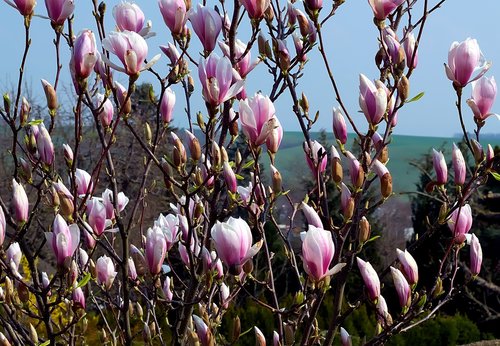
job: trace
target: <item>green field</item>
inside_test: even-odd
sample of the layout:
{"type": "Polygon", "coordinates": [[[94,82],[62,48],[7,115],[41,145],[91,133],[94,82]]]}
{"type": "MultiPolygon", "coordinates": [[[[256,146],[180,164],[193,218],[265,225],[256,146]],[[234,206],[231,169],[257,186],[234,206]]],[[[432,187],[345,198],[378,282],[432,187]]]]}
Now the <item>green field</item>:
{"type": "MultiPolygon", "coordinates": [[[[390,161],[387,165],[393,177],[394,186],[394,193],[402,192],[415,191],[417,182],[420,174],[419,170],[409,163],[413,161],[418,161],[426,154],[432,151],[432,147],[443,151],[449,164],[449,170],[451,173],[451,151],[453,142],[458,142],[459,138],[429,137],[425,137],[394,135],[391,143],[389,147],[389,153],[390,161]]],[[[276,158],[276,167],[280,170],[286,189],[293,189],[304,183],[304,180],[310,178],[310,171],[305,160],[305,155],[302,148],[303,136],[301,132],[285,132],[281,146],[276,158]]],[[[332,134],[327,134],[327,140],[330,145],[336,142],[332,134]]],[[[353,142],[354,135],[350,135],[349,138],[347,148],[351,146],[353,142]]],[[[313,133],[311,138],[316,139],[319,137],[319,133],[313,133]]],[[[264,161],[264,166],[267,171],[268,168],[268,161],[264,161]]],[[[498,139],[495,138],[496,142],[489,142],[493,145],[498,144],[498,139]]]]}

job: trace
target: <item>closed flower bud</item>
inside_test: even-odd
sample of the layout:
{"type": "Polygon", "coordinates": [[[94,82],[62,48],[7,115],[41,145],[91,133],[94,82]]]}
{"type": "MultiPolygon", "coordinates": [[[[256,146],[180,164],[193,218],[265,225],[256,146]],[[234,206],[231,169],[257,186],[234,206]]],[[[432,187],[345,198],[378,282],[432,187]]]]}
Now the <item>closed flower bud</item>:
{"type": "Polygon", "coordinates": [[[398,83],[397,89],[398,89],[399,96],[402,102],[404,102],[408,99],[410,90],[410,83],[408,79],[404,74],[400,79],[398,83]]]}
{"type": "Polygon", "coordinates": [[[411,290],[409,285],[406,279],[399,269],[395,269],[397,268],[390,267],[393,280],[399,300],[400,305],[403,310],[407,309],[410,305],[411,301],[411,290]]]}
{"type": "Polygon", "coordinates": [[[301,203],[301,208],[307,221],[307,224],[310,225],[323,229],[323,224],[320,217],[316,211],[310,206],[304,202],[301,203]]]}
{"type": "Polygon", "coordinates": [[[24,96],[23,95],[21,108],[20,115],[20,125],[21,127],[25,126],[29,117],[31,109],[31,105],[30,104],[24,96]]]}
{"type": "Polygon", "coordinates": [[[254,326],[254,329],[256,341],[256,346],[266,346],[266,342],[265,337],[261,331],[258,327],[254,326]]]}
{"type": "Polygon", "coordinates": [[[340,329],[340,337],[341,345],[344,346],[352,346],[352,342],[351,337],[347,331],[342,327],[340,329]]]}
{"type": "Polygon", "coordinates": [[[47,106],[49,110],[50,111],[54,113],[58,106],[58,104],[56,92],[52,85],[47,81],[43,79],[41,81],[45,94],[47,102],[47,106]]]}
{"type": "Polygon", "coordinates": [[[117,274],[115,270],[115,266],[111,258],[104,255],[98,259],[96,263],[97,283],[100,285],[104,286],[105,289],[108,290],[112,287],[113,282],[117,274]]]}
{"type": "Polygon", "coordinates": [[[28,220],[29,208],[29,201],[23,186],[14,179],[12,180],[13,187],[12,207],[14,215],[14,218],[18,224],[23,224],[28,220]]]}
{"type": "Polygon", "coordinates": [[[279,194],[282,190],[282,178],[280,173],[271,163],[270,168],[271,166],[272,180],[272,187],[273,191],[275,194],[279,194]]]}
{"type": "Polygon", "coordinates": [[[373,163],[373,168],[379,177],[380,181],[381,191],[382,196],[385,198],[389,197],[392,193],[392,177],[386,166],[382,164],[379,160],[375,160],[373,163]]]}
{"type": "Polygon", "coordinates": [[[213,165],[216,169],[219,167],[220,167],[222,161],[220,148],[218,144],[214,141],[212,141],[211,146],[211,153],[212,155],[211,160],[213,165]]]}
{"type": "Polygon", "coordinates": [[[114,81],[114,85],[116,89],[116,94],[119,106],[119,114],[117,115],[127,115],[131,113],[132,111],[132,102],[130,97],[127,97],[128,93],[126,88],[118,82],[114,81]]]}
{"type": "Polygon", "coordinates": [[[489,165],[492,161],[493,163],[494,156],[495,158],[495,153],[492,146],[489,143],[488,145],[486,155],[486,159],[489,165]]]}
{"type": "Polygon", "coordinates": [[[343,177],[343,169],[341,165],[341,160],[338,152],[334,146],[331,146],[330,151],[331,167],[331,171],[332,177],[335,183],[338,184],[342,181],[343,177]]]}
{"type": "Polygon", "coordinates": [[[481,269],[481,267],[483,256],[481,245],[478,238],[473,234],[471,235],[470,246],[470,269],[473,276],[477,276],[479,273],[481,269]]]}
{"type": "Polygon", "coordinates": [[[470,231],[473,221],[471,208],[469,204],[465,204],[457,207],[452,213],[448,221],[448,225],[454,236],[455,243],[462,244],[465,240],[465,235],[470,231]]]}
{"type": "Polygon", "coordinates": [[[366,287],[367,294],[372,301],[376,301],[380,295],[380,281],[378,276],[376,272],[370,263],[364,261],[357,256],[357,264],[364,282],[366,287]]]}
{"type": "Polygon", "coordinates": [[[359,241],[362,243],[366,242],[369,238],[371,233],[371,226],[369,222],[364,215],[360,220],[359,223],[359,241]]]}
{"type": "Polygon", "coordinates": [[[235,174],[228,161],[224,161],[223,164],[223,174],[226,185],[229,191],[234,194],[237,190],[237,182],[235,174]]]}
{"type": "Polygon", "coordinates": [[[65,160],[68,166],[71,166],[73,161],[73,152],[71,148],[68,144],[63,144],[63,151],[65,160]]]}
{"type": "Polygon", "coordinates": [[[447,181],[447,177],[448,173],[447,168],[446,161],[442,152],[439,151],[439,152],[434,149],[433,150],[433,163],[434,169],[436,173],[436,182],[438,185],[442,185],[446,183],[447,181]]]}
{"type": "Polygon", "coordinates": [[[341,183],[341,206],[343,214],[345,220],[349,220],[352,216],[354,211],[354,200],[351,195],[351,193],[348,187],[343,183],[341,183]]]}
{"type": "Polygon", "coordinates": [[[418,273],[418,266],[415,260],[407,250],[403,251],[396,249],[398,258],[401,264],[403,273],[407,279],[409,284],[413,286],[417,283],[419,278],[418,273]]]}
{"type": "Polygon", "coordinates": [[[167,248],[166,240],[162,230],[158,227],[154,227],[148,229],[146,237],[146,242],[145,255],[148,266],[150,273],[154,276],[160,273],[166,254],[167,248]]]}
{"type": "Polygon", "coordinates": [[[454,142],[453,145],[452,158],[454,173],[454,181],[456,185],[463,185],[465,181],[466,175],[466,167],[465,160],[460,150],[456,145],[454,142]]]}
{"type": "Polygon", "coordinates": [[[164,91],[161,101],[160,108],[160,113],[162,117],[162,119],[165,125],[170,123],[172,121],[173,115],[173,110],[176,100],[176,96],[174,91],[169,87],[164,91]]]}
{"type": "Polygon", "coordinates": [[[186,133],[188,137],[188,146],[190,151],[191,157],[194,161],[198,161],[201,157],[201,147],[199,141],[190,131],[186,130],[186,133]]]}
{"type": "Polygon", "coordinates": [[[365,174],[363,169],[360,163],[357,159],[351,152],[347,151],[346,155],[349,161],[349,171],[352,185],[356,188],[360,188],[363,184],[365,179],[365,174]]]}
{"type": "Polygon", "coordinates": [[[334,108],[333,111],[333,130],[336,138],[340,143],[345,144],[346,144],[347,140],[347,130],[345,120],[340,108],[334,108]]]}
{"type": "Polygon", "coordinates": [[[471,139],[471,144],[473,151],[473,153],[476,163],[479,163],[483,161],[485,156],[484,153],[482,146],[479,142],[474,139],[471,139]]]}

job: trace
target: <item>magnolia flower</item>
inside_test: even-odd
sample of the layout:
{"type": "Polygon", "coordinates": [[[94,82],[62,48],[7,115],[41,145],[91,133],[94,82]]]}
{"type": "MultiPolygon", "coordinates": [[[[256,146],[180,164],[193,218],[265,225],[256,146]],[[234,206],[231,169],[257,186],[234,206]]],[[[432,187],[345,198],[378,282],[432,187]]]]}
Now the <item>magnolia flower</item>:
{"type": "Polygon", "coordinates": [[[202,94],[205,101],[213,106],[217,106],[237,95],[244,86],[244,82],[238,74],[233,68],[230,61],[227,57],[219,57],[216,53],[212,53],[208,58],[200,60],[198,67],[198,73],[200,81],[202,85],[202,94]],[[236,81],[234,81],[234,76],[237,76],[236,81]]]}
{"type": "Polygon", "coordinates": [[[79,33],[75,41],[70,63],[72,73],[77,80],[84,80],[91,74],[97,61],[97,51],[95,39],[93,32],[91,30],[85,29],[79,33]]]}
{"type": "Polygon", "coordinates": [[[106,98],[104,94],[97,93],[95,101],[95,106],[98,113],[98,117],[104,127],[109,127],[113,119],[114,111],[114,107],[110,99],[106,98]]]}
{"type": "MultiPolygon", "coordinates": [[[[260,59],[256,59],[255,61],[251,61],[252,56],[250,51],[246,51],[248,46],[240,40],[236,38],[234,49],[234,57],[238,62],[235,67],[241,77],[245,78],[247,74],[253,70],[257,65],[260,61],[260,59]],[[243,56],[244,52],[246,54],[243,56]]],[[[228,45],[222,42],[219,42],[219,46],[226,57],[230,58],[230,49],[228,45]]]]}
{"type": "Polygon", "coordinates": [[[104,255],[97,259],[96,265],[97,279],[97,283],[104,286],[106,290],[110,289],[117,274],[115,270],[115,266],[111,258],[104,255]]]}
{"type": "Polygon", "coordinates": [[[265,12],[270,5],[270,0],[240,0],[240,3],[243,5],[247,12],[249,17],[252,19],[261,19],[264,15],[265,12]]]}
{"type": "Polygon", "coordinates": [[[380,295],[380,281],[378,276],[376,272],[370,263],[364,261],[357,256],[357,264],[365,284],[366,288],[369,298],[373,301],[377,300],[380,295]]]}
{"type": "Polygon", "coordinates": [[[469,204],[465,204],[458,207],[453,211],[449,220],[448,221],[448,226],[453,233],[456,243],[463,243],[465,239],[465,235],[470,231],[472,224],[472,213],[471,208],[469,204]]]}
{"type": "Polygon", "coordinates": [[[397,268],[390,267],[393,280],[399,299],[400,305],[403,309],[407,308],[411,302],[411,290],[409,285],[406,279],[399,269],[395,269],[397,268]]]}
{"type": "Polygon", "coordinates": [[[241,268],[243,264],[257,253],[262,245],[262,240],[252,246],[252,236],[249,225],[243,219],[230,217],[227,221],[222,223],[217,220],[216,224],[212,227],[211,234],[218,255],[222,261],[229,269],[230,273],[237,275],[241,272],[241,268]]]}
{"type": "Polygon", "coordinates": [[[114,6],[113,11],[113,16],[115,19],[117,26],[120,31],[132,31],[140,34],[144,26],[145,17],[143,12],[137,4],[128,2],[122,2],[114,6]]]}
{"type": "Polygon", "coordinates": [[[91,175],[87,172],[81,169],[76,169],[75,174],[77,190],[77,194],[81,196],[81,195],[85,195],[88,193],[90,194],[92,190],[93,186],[91,175]]]}
{"type": "Polygon", "coordinates": [[[301,203],[301,208],[306,218],[308,224],[316,227],[319,228],[323,229],[323,225],[321,219],[316,211],[311,207],[304,202],[301,203]]]}
{"type": "Polygon", "coordinates": [[[80,231],[77,225],[73,224],[69,226],[61,215],[57,214],[53,223],[52,232],[45,233],[47,241],[51,246],[59,266],[63,265],[66,258],[71,257],[79,246],[80,238],[80,231]]]}
{"type": "Polygon", "coordinates": [[[454,181],[456,185],[463,185],[465,181],[466,175],[466,167],[465,160],[460,150],[456,145],[454,142],[453,145],[452,158],[454,173],[454,181]]]}
{"type": "Polygon", "coordinates": [[[483,256],[481,245],[478,238],[473,234],[471,235],[470,246],[470,269],[473,276],[477,276],[479,273],[481,269],[481,267],[483,256]]]}
{"type": "Polygon", "coordinates": [[[158,4],[165,23],[170,30],[173,36],[176,36],[183,33],[185,25],[188,19],[187,12],[186,4],[184,0],[159,0],[158,4]]]}
{"type": "Polygon", "coordinates": [[[373,125],[377,125],[382,120],[387,108],[388,103],[386,90],[379,85],[375,86],[375,84],[362,74],[360,74],[360,83],[359,88],[360,92],[359,99],[359,104],[368,122],[373,125]]]}
{"type": "Polygon", "coordinates": [[[178,216],[171,214],[166,215],[160,214],[157,220],[153,224],[161,229],[165,237],[166,242],[167,250],[168,251],[178,239],[179,235],[179,220],[178,216]]]}
{"type": "Polygon", "coordinates": [[[70,17],[73,12],[75,7],[74,0],[45,0],[46,9],[47,9],[48,16],[51,20],[52,24],[57,26],[59,25],[63,25],[67,18],[70,17]]]}
{"type": "Polygon", "coordinates": [[[96,198],[91,198],[87,203],[87,209],[88,223],[92,229],[93,233],[97,236],[99,236],[103,234],[106,228],[109,224],[106,219],[106,210],[105,206],[101,201],[96,198]]]}
{"type": "Polygon", "coordinates": [[[347,140],[347,130],[345,120],[341,110],[340,107],[338,108],[334,108],[333,111],[333,129],[336,139],[342,143],[342,144],[346,144],[347,140]]]}
{"type": "Polygon", "coordinates": [[[275,108],[273,103],[268,96],[264,96],[257,92],[252,98],[241,100],[239,104],[239,113],[241,122],[242,130],[252,146],[257,147],[266,142],[268,138],[273,132],[273,131],[278,125],[277,118],[275,114],[275,108]]]}
{"type": "Polygon", "coordinates": [[[403,272],[408,281],[409,284],[412,285],[416,284],[418,281],[418,268],[417,264],[415,260],[407,250],[403,251],[396,249],[398,258],[401,264],[403,272]]]}
{"type": "Polygon", "coordinates": [[[489,78],[487,77],[483,77],[478,80],[473,82],[472,83],[472,94],[471,98],[467,100],[467,103],[471,109],[473,113],[475,118],[480,121],[484,121],[488,117],[491,115],[496,115],[498,119],[500,116],[496,114],[490,112],[492,106],[495,100],[497,92],[497,86],[494,77],[489,78]]]}
{"type": "Polygon", "coordinates": [[[405,1],[403,0],[368,0],[369,3],[374,13],[375,18],[379,20],[383,20],[393,11],[405,1]]]}
{"type": "Polygon", "coordinates": [[[167,124],[171,122],[173,117],[173,110],[176,100],[176,96],[174,91],[169,87],[167,88],[166,88],[162,96],[160,106],[160,113],[164,124],[167,124]]]}
{"type": "Polygon", "coordinates": [[[42,123],[39,127],[39,133],[36,141],[38,154],[41,160],[44,164],[48,166],[52,165],[55,156],[54,147],[51,137],[44,124],[42,123]]]}
{"type": "Polygon", "coordinates": [[[467,84],[480,78],[486,73],[491,66],[491,62],[486,62],[483,56],[476,39],[467,38],[466,40],[460,43],[455,41],[451,46],[448,55],[448,64],[445,64],[445,69],[447,77],[458,86],[463,87],[467,85],[467,84]],[[479,71],[477,75],[471,79],[472,75],[476,70],[479,71]]]}
{"type": "Polygon", "coordinates": [[[192,8],[189,13],[189,19],[193,27],[193,29],[200,40],[206,52],[210,52],[214,50],[217,40],[217,38],[222,28],[222,17],[212,8],[198,4],[196,8],[192,8]]]}
{"type": "Polygon", "coordinates": [[[29,208],[29,202],[24,187],[20,184],[14,179],[12,180],[13,188],[12,206],[14,214],[14,219],[19,223],[23,223],[28,220],[29,208]]]}
{"type": "Polygon", "coordinates": [[[149,270],[152,275],[156,275],[160,273],[166,254],[167,248],[165,237],[162,231],[159,227],[154,227],[148,229],[146,237],[146,242],[145,255],[149,270]]]}
{"type": "Polygon", "coordinates": [[[434,169],[436,173],[436,183],[440,185],[444,185],[447,181],[447,176],[448,174],[446,161],[442,152],[440,150],[439,152],[434,149],[433,150],[433,163],[434,169]]]}
{"type": "Polygon", "coordinates": [[[104,49],[117,56],[124,66],[120,67],[109,60],[105,55],[101,55],[101,57],[109,66],[118,71],[124,72],[130,76],[137,76],[140,72],[149,68],[160,58],[160,54],[153,57],[147,64],[143,66],[143,63],[147,56],[148,52],[148,46],[144,38],[135,32],[133,31],[123,31],[119,32],[112,32],[101,42],[104,49]]]}
{"type": "Polygon", "coordinates": [[[319,174],[323,173],[326,169],[328,159],[326,151],[322,145],[315,140],[311,142],[311,148],[307,141],[303,143],[303,147],[306,157],[306,161],[308,166],[315,177],[319,174]]]}
{"type": "Polygon", "coordinates": [[[36,0],[13,0],[13,2],[9,0],[4,0],[7,4],[18,10],[23,16],[28,17],[26,16],[31,16],[33,13],[34,8],[36,4],[36,0]]]}
{"type": "Polygon", "coordinates": [[[333,258],[335,250],[331,232],[325,230],[311,225],[309,225],[307,232],[301,232],[302,244],[302,253],[304,269],[313,282],[319,282],[324,278],[333,275],[343,267],[338,265],[329,270],[329,267],[333,258]]]}
{"type": "Polygon", "coordinates": [[[4,212],[2,207],[0,207],[0,248],[4,242],[5,238],[6,230],[6,221],[4,212]]]}

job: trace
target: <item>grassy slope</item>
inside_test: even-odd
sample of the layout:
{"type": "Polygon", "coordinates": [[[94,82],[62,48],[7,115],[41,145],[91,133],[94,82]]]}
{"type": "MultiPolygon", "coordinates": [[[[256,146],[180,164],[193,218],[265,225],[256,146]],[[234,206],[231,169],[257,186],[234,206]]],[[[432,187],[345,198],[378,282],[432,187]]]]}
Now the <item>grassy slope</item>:
{"type": "MultiPolygon", "coordinates": [[[[390,147],[388,167],[393,177],[394,187],[394,192],[411,191],[415,191],[415,185],[418,180],[420,173],[418,169],[408,163],[420,160],[424,154],[429,153],[434,147],[438,150],[443,149],[448,162],[451,162],[451,149],[453,141],[457,141],[457,139],[436,137],[424,137],[393,135],[390,147]]],[[[303,137],[300,132],[286,132],[276,158],[276,167],[279,169],[285,183],[285,188],[293,188],[299,186],[303,181],[302,177],[306,177],[311,174],[306,163],[302,147],[303,137]]],[[[327,139],[330,144],[336,142],[330,133],[327,139]]],[[[264,167],[268,171],[268,161],[264,161],[264,167]]],[[[352,143],[353,136],[350,136],[348,143],[352,143]]],[[[313,134],[313,139],[318,137],[318,134],[313,134]]]]}

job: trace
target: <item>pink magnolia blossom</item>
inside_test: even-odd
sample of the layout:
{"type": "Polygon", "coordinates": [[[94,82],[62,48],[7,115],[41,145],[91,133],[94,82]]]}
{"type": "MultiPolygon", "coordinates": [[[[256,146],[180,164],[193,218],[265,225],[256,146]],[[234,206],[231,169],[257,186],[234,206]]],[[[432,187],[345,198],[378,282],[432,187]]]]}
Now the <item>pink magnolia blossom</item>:
{"type": "Polygon", "coordinates": [[[98,117],[104,127],[108,127],[110,126],[113,119],[114,111],[114,107],[110,99],[109,98],[105,98],[105,95],[98,93],[97,93],[95,101],[95,105],[96,109],[98,112],[98,117]]]}
{"type": "Polygon", "coordinates": [[[162,288],[165,298],[168,302],[172,301],[173,297],[172,285],[172,281],[170,277],[168,276],[167,276],[162,287],[162,288]]]}
{"type": "Polygon", "coordinates": [[[115,266],[111,258],[104,255],[99,257],[96,263],[97,281],[98,285],[103,285],[106,290],[109,290],[111,287],[117,274],[115,270],[115,266]]]}
{"type": "Polygon", "coordinates": [[[387,98],[387,94],[386,90],[378,85],[376,88],[375,84],[362,74],[360,74],[360,83],[359,88],[360,92],[359,99],[359,104],[368,122],[373,125],[380,123],[387,109],[388,102],[387,98]]]}
{"type": "Polygon", "coordinates": [[[456,185],[463,185],[465,181],[466,175],[466,167],[465,160],[460,150],[456,145],[454,142],[453,145],[452,158],[454,173],[454,181],[456,185]]]}
{"type": "Polygon", "coordinates": [[[392,12],[405,1],[403,0],[367,0],[370,5],[374,13],[375,18],[379,20],[383,20],[392,12]]]}
{"type": "MultiPolygon", "coordinates": [[[[273,134],[273,130],[279,125],[275,113],[275,108],[273,103],[268,96],[264,96],[257,92],[252,98],[241,100],[239,104],[239,112],[242,130],[252,146],[257,147],[264,143],[273,134]]],[[[278,131],[276,139],[279,141],[279,129],[278,131]]]]}
{"type": "Polygon", "coordinates": [[[347,140],[347,129],[345,120],[341,110],[340,107],[338,108],[334,108],[333,111],[333,128],[334,134],[337,140],[341,142],[342,144],[346,144],[347,140]]]}
{"type": "Polygon", "coordinates": [[[494,77],[489,78],[487,77],[483,77],[478,80],[473,82],[472,83],[472,97],[466,101],[470,107],[474,115],[477,120],[483,121],[491,115],[499,116],[490,112],[491,109],[496,97],[497,91],[497,86],[494,77]]]}
{"type": "Polygon", "coordinates": [[[12,206],[14,219],[19,223],[23,223],[28,220],[29,208],[29,202],[24,187],[20,184],[14,179],[12,181],[13,189],[12,206]]]}
{"type": "Polygon", "coordinates": [[[200,342],[201,346],[208,346],[210,345],[211,333],[209,328],[205,322],[204,323],[203,319],[196,315],[192,315],[193,322],[200,342]]]}
{"type": "Polygon", "coordinates": [[[447,167],[446,161],[442,152],[440,150],[439,152],[434,149],[433,150],[433,163],[434,169],[436,173],[436,183],[440,185],[444,185],[447,181],[448,172],[447,167]]]}
{"type": "Polygon", "coordinates": [[[411,255],[405,248],[405,251],[401,251],[400,249],[396,249],[398,258],[402,266],[402,270],[410,285],[413,285],[417,283],[419,278],[418,273],[418,266],[415,260],[411,255]]]}
{"type": "Polygon", "coordinates": [[[316,211],[312,207],[308,205],[304,202],[301,203],[301,208],[307,221],[308,225],[311,225],[321,229],[323,229],[323,224],[320,217],[316,211]]]}
{"type": "Polygon", "coordinates": [[[222,28],[222,18],[215,10],[209,7],[198,4],[196,8],[192,8],[189,13],[189,19],[193,27],[193,29],[200,40],[206,52],[211,52],[214,50],[217,40],[222,28]]]}
{"type": "Polygon", "coordinates": [[[37,148],[40,159],[45,165],[49,166],[53,163],[55,155],[54,150],[54,146],[50,135],[43,122],[39,127],[39,134],[36,141],[37,145],[37,148]]]}
{"type": "Polygon", "coordinates": [[[309,225],[307,232],[301,232],[302,244],[302,253],[304,269],[312,281],[317,282],[328,276],[332,275],[337,271],[336,267],[329,269],[332,260],[334,255],[335,249],[331,233],[321,228],[309,225]]]}
{"type": "Polygon", "coordinates": [[[202,85],[202,94],[205,101],[213,106],[217,106],[235,96],[240,92],[244,85],[244,82],[233,68],[230,61],[227,57],[219,57],[216,53],[212,53],[208,58],[200,60],[198,67],[198,73],[200,81],[202,85]]]}
{"type": "Polygon", "coordinates": [[[93,233],[97,236],[99,236],[103,234],[105,230],[109,223],[106,220],[106,210],[105,206],[101,201],[96,198],[91,198],[87,203],[87,207],[88,223],[92,229],[93,233]]]}
{"type": "Polygon", "coordinates": [[[184,28],[188,18],[186,4],[184,0],[159,0],[158,4],[165,23],[170,30],[173,36],[177,36],[184,32],[184,28]]]}
{"type": "Polygon", "coordinates": [[[351,337],[347,331],[342,326],[340,329],[340,341],[342,346],[352,346],[352,342],[351,337]]]}
{"type": "Polygon", "coordinates": [[[260,329],[258,327],[254,326],[254,330],[256,342],[256,346],[265,346],[266,344],[265,336],[264,335],[260,329]]]}
{"type": "Polygon", "coordinates": [[[483,56],[476,39],[467,38],[466,40],[460,43],[455,41],[452,44],[448,53],[448,64],[445,64],[445,71],[448,78],[450,80],[460,87],[464,87],[470,82],[474,81],[482,77],[488,70],[491,66],[491,62],[486,62],[483,56]],[[479,71],[477,75],[471,79],[472,75],[476,70],[479,71]]]}
{"type": "Polygon", "coordinates": [[[162,117],[164,124],[167,124],[171,122],[173,117],[173,109],[175,105],[176,100],[176,96],[174,91],[169,87],[167,88],[166,88],[161,99],[160,108],[160,113],[162,117]]]}
{"type": "Polygon", "coordinates": [[[22,259],[23,254],[22,254],[20,246],[18,242],[12,242],[6,251],[6,264],[7,264],[9,268],[16,277],[21,278],[21,276],[19,272],[18,272],[21,259],[22,259]]]}
{"type": "Polygon", "coordinates": [[[417,67],[418,61],[418,50],[416,47],[416,40],[414,35],[413,32],[411,32],[406,34],[406,37],[403,42],[404,52],[405,50],[406,61],[407,67],[415,69],[417,67]],[[412,57],[413,59],[413,64],[412,61],[412,57]]]}
{"type": "Polygon", "coordinates": [[[378,276],[376,272],[370,263],[364,261],[357,256],[357,264],[364,282],[366,287],[369,298],[373,301],[377,300],[380,295],[380,281],[378,276]]]}
{"type": "Polygon", "coordinates": [[[237,183],[236,176],[228,161],[224,161],[223,164],[223,174],[226,185],[228,190],[233,193],[233,194],[237,192],[237,183]]]}
{"type": "Polygon", "coordinates": [[[270,0],[240,0],[240,3],[243,5],[247,12],[249,17],[252,19],[259,19],[263,18],[265,12],[270,5],[270,0]]]}
{"type": "Polygon", "coordinates": [[[222,262],[227,265],[231,274],[238,275],[241,271],[242,265],[249,259],[253,257],[260,249],[262,245],[262,241],[258,242],[252,246],[252,236],[249,225],[243,219],[230,217],[227,221],[222,223],[218,221],[216,223],[212,228],[211,235],[214,242],[217,253],[222,262]]]}
{"type": "Polygon", "coordinates": [[[159,54],[154,57],[145,65],[143,65],[148,53],[148,46],[144,38],[134,31],[123,31],[119,32],[112,32],[101,42],[104,49],[117,56],[123,65],[123,67],[120,67],[109,60],[105,55],[101,55],[101,57],[109,66],[118,71],[124,72],[130,76],[137,76],[140,72],[149,68],[160,58],[159,54]]]}
{"type": "Polygon", "coordinates": [[[36,5],[36,0],[4,0],[7,4],[16,9],[20,12],[21,15],[26,16],[24,17],[31,16],[33,13],[34,8],[36,5]]]}
{"type": "Polygon", "coordinates": [[[73,304],[76,306],[80,307],[83,309],[87,308],[86,307],[86,305],[85,296],[81,287],[78,287],[73,290],[72,295],[73,304]]]}
{"type": "Polygon", "coordinates": [[[90,76],[98,59],[94,34],[91,30],[85,29],[79,33],[75,41],[70,63],[72,73],[77,80],[83,80],[90,76]]]}
{"type": "Polygon", "coordinates": [[[470,269],[473,276],[477,276],[480,272],[482,263],[483,255],[481,245],[478,238],[473,234],[471,235],[470,246],[470,269]]]}
{"type": "Polygon", "coordinates": [[[169,59],[172,66],[176,65],[181,55],[175,46],[175,45],[169,42],[167,46],[159,46],[161,50],[169,59]]]}
{"type": "Polygon", "coordinates": [[[167,251],[170,250],[179,237],[179,220],[178,216],[169,213],[166,217],[161,213],[156,221],[155,219],[154,225],[162,230],[166,241],[167,251]]]}
{"type": "Polygon", "coordinates": [[[459,206],[453,211],[449,220],[448,221],[448,226],[453,233],[456,243],[463,243],[465,240],[465,235],[470,231],[472,224],[472,213],[471,208],[469,204],[464,204],[463,206],[459,206]]]}
{"type": "Polygon", "coordinates": [[[79,246],[80,240],[80,231],[77,225],[73,224],[69,226],[61,215],[57,214],[53,223],[52,232],[48,232],[45,234],[48,242],[51,246],[59,266],[63,265],[66,258],[71,257],[79,246]]]}
{"type": "Polygon", "coordinates": [[[76,169],[75,173],[77,189],[77,194],[80,195],[85,195],[88,193],[90,194],[92,190],[93,186],[92,179],[89,173],[81,169],[76,169]]]}
{"type": "Polygon", "coordinates": [[[162,265],[166,255],[167,246],[164,234],[159,227],[154,227],[148,229],[146,237],[145,255],[149,270],[152,275],[156,275],[160,273],[162,265]]]}
{"type": "MultiPolygon", "coordinates": [[[[102,194],[102,200],[106,209],[106,218],[112,220],[115,218],[115,214],[114,210],[115,210],[113,202],[113,193],[110,189],[106,189],[102,194]]],[[[117,200],[118,198],[117,205],[118,211],[123,211],[129,201],[129,199],[123,192],[119,192],[117,195],[117,200]]]]}
{"type": "MultiPolygon", "coordinates": [[[[250,50],[243,56],[248,46],[240,40],[236,38],[235,43],[234,57],[238,62],[236,65],[236,69],[241,77],[244,78],[255,68],[260,61],[260,59],[256,59],[256,60],[252,62],[252,58],[250,50]]],[[[219,45],[223,53],[226,57],[230,58],[230,49],[228,45],[222,42],[219,42],[219,45]]]]}
{"type": "Polygon", "coordinates": [[[323,173],[326,169],[328,159],[326,151],[322,145],[315,140],[311,142],[311,148],[308,142],[303,142],[303,147],[306,157],[306,161],[308,166],[315,177],[319,174],[323,173]]]}
{"type": "Polygon", "coordinates": [[[47,8],[48,17],[50,18],[53,25],[63,25],[67,18],[71,16],[73,12],[75,7],[74,0],[45,0],[46,10],[47,8]]]}
{"type": "Polygon", "coordinates": [[[113,11],[113,16],[115,19],[117,26],[120,31],[132,31],[138,33],[140,33],[144,26],[145,18],[144,14],[140,7],[137,4],[128,2],[122,2],[114,6],[113,11]]]}
{"type": "Polygon", "coordinates": [[[411,300],[411,289],[408,282],[404,276],[401,271],[391,266],[390,268],[394,284],[399,300],[400,306],[404,309],[410,306],[411,300]]]}

